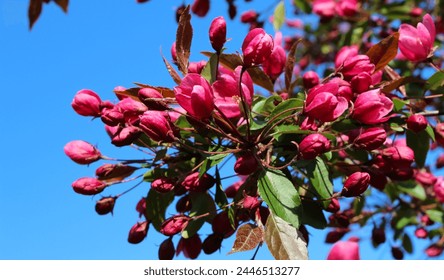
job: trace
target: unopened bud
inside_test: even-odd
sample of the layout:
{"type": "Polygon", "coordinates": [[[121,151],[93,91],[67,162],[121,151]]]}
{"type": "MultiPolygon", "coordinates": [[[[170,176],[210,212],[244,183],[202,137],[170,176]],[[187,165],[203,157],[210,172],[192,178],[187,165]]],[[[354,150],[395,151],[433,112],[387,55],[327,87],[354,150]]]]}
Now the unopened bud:
{"type": "Polygon", "coordinates": [[[220,52],[221,51],[226,40],[226,23],[225,19],[221,16],[214,18],[210,26],[209,33],[210,41],[213,48],[216,52],[220,52]]]}
{"type": "Polygon", "coordinates": [[[214,185],[215,181],[214,177],[213,177],[207,173],[204,173],[201,177],[199,173],[200,172],[194,172],[186,177],[181,184],[183,185],[186,190],[196,192],[203,192],[209,189],[214,185]]]}
{"type": "Polygon", "coordinates": [[[73,190],[77,193],[85,195],[95,195],[100,193],[104,190],[107,185],[107,184],[95,178],[85,177],[78,179],[72,183],[73,190]]]}
{"type": "Polygon", "coordinates": [[[99,150],[95,147],[89,143],[81,140],[75,140],[68,143],[64,146],[64,152],[70,159],[79,164],[89,164],[99,160],[102,156],[99,150]]]}
{"type": "Polygon", "coordinates": [[[237,158],[237,159],[234,166],[234,170],[237,174],[242,175],[249,175],[255,171],[256,171],[258,167],[258,163],[255,157],[252,153],[245,153],[241,155],[237,158]]]}
{"type": "Polygon", "coordinates": [[[160,231],[163,234],[167,236],[172,236],[176,234],[181,232],[184,228],[185,229],[191,219],[190,217],[182,214],[179,214],[169,218],[162,223],[160,231]]]}
{"type": "Polygon", "coordinates": [[[409,116],[406,122],[407,122],[407,125],[408,129],[417,133],[422,131],[427,128],[428,124],[428,122],[426,118],[422,115],[418,114],[416,114],[409,116]]]}
{"type": "Polygon", "coordinates": [[[322,134],[314,133],[315,134],[310,134],[307,136],[300,142],[299,147],[299,153],[300,151],[302,157],[307,160],[316,158],[317,156],[322,154],[330,150],[330,141],[324,136],[322,134]]]}
{"type": "Polygon", "coordinates": [[[370,176],[368,173],[364,172],[356,172],[349,176],[345,182],[342,190],[341,195],[347,197],[351,197],[358,196],[364,193],[367,189],[369,185],[370,181],[370,176]]]}
{"type": "Polygon", "coordinates": [[[161,178],[154,180],[151,184],[151,188],[160,193],[165,193],[169,192],[173,190],[175,185],[174,184],[174,180],[167,178],[161,178]]]}
{"type": "Polygon", "coordinates": [[[273,49],[274,43],[273,38],[268,34],[261,28],[255,28],[248,33],[243,42],[242,46],[242,50],[244,58],[244,65],[248,67],[251,66],[260,64],[269,57],[273,49]]]}
{"type": "Polygon", "coordinates": [[[177,246],[176,255],[177,255],[182,252],[186,258],[192,259],[196,259],[199,255],[202,249],[202,242],[199,235],[198,234],[194,234],[194,235],[186,239],[182,237],[179,241],[177,246]]]}
{"type": "Polygon", "coordinates": [[[143,241],[147,235],[148,231],[149,224],[148,221],[143,221],[145,222],[138,222],[130,229],[128,237],[128,242],[132,244],[137,244],[143,241]]]}
{"type": "Polygon", "coordinates": [[[100,215],[105,215],[109,213],[113,213],[114,206],[117,199],[117,196],[113,196],[115,197],[104,197],[97,201],[95,207],[95,211],[100,215]]]}
{"type": "Polygon", "coordinates": [[[176,251],[175,250],[174,244],[171,237],[163,241],[159,247],[158,254],[159,261],[160,260],[172,260],[174,257],[176,251]]]}
{"type": "Polygon", "coordinates": [[[202,248],[205,254],[211,254],[215,252],[221,248],[222,243],[223,239],[224,238],[217,234],[212,233],[214,234],[211,234],[203,241],[202,248]]]}
{"type": "Polygon", "coordinates": [[[77,92],[71,104],[74,111],[80,115],[85,116],[89,116],[96,117],[100,116],[101,112],[101,104],[102,102],[100,98],[96,93],[88,89],[84,89],[77,92]]]}

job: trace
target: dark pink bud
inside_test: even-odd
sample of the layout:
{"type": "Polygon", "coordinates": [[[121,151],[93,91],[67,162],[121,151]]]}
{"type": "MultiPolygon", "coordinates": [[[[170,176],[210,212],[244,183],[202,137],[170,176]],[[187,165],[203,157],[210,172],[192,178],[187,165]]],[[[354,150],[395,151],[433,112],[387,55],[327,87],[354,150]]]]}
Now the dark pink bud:
{"type": "Polygon", "coordinates": [[[159,260],[171,260],[173,259],[176,252],[175,249],[174,244],[171,237],[165,240],[160,244],[158,252],[158,256],[159,260]]]}
{"type": "Polygon", "coordinates": [[[101,159],[102,156],[99,150],[88,142],[80,140],[75,140],[68,143],[64,146],[64,152],[70,159],[79,164],[89,164],[101,159]]]}
{"type": "Polygon", "coordinates": [[[171,49],[171,54],[173,62],[176,63],[177,61],[177,53],[176,46],[176,42],[173,42],[171,49]]]}
{"type": "Polygon", "coordinates": [[[138,98],[147,106],[149,110],[156,110],[163,111],[167,109],[167,105],[163,102],[163,97],[161,93],[157,90],[153,88],[141,88],[138,92],[138,98]]]}
{"type": "Polygon", "coordinates": [[[423,239],[427,238],[428,234],[427,230],[425,228],[421,227],[420,227],[416,229],[414,233],[417,238],[423,239]]]}
{"type": "MultiPolygon", "coordinates": [[[[222,212],[218,213],[214,218],[212,222],[212,227],[213,233],[217,234],[223,237],[223,238],[227,238],[234,234],[234,233],[236,229],[231,225],[227,210],[222,212]]],[[[235,227],[237,227],[237,222],[235,222],[235,227]]]]}
{"type": "Polygon", "coordinates": [[[194,234],[194,235],[187,239],[186,239],[182,237],[179,241],[178,243],[176,252],[176,256],[180,254],[182,252],[186,258],[192,259],[196,259],[199,255],[202,249],[202,242],[199,235],[198,234],[194,234]]]}
{"type": "Polygon", "coordinates": [[[190,62],[188,66],[188,73],[194,73],[201,74],[202,71],[206,64],[206,61],[200,61],[198,62],[190,62]]]}
{"type": "Polygon", "coordinates": [[[383,128],[377,127],[371,127],[366,129],[362,127],[351,131],[348,135],[349,137],[349,141],[355,148],[369,151],[374,150],[380,147],[386,140],[387,136],[386,132],[383,128]]]}
{"type": "Polygon", "coordinates": [[[77,92],[71,104],[76,113],[83,116],[89,116],[96,117],[100,116],[101,112],[101,104],[102,102],[100,98],[96,93],[88,89],[84,89],[77,92]]]}
{"type": "Polygon", "coordinates": [[[351,46],[345,46],[340,49],[337,54],[335,58],[335,68],[339,68],[344,64],[345,60],[349,57],[354,57],[358,55],[359,47],[355,45],[351,46]]]}
{"type": "Polygon", "coordinates": [[[169,178],[161,178],[154,180],[151,184],[151,188],[158,192],[162,193],[166,193],[171,191],[174,189],[175,183],[174,185],[174,180],[169,178]]]}
{"type": "Polygon", "coordinates": [[[337,241],[331,248],[328,254],[327,259],[328,260],[358,260],[360,259],[359,248],[359,243],[354,241],[337,241]]]}
{"type": "Polygon", "coordinates": [[[102,192],[107,186],[107,184],[95,178],[85,177],[78,179],[72,183],[73,190],[77,193],[85,195],[95,195],[102,192]]]}
{"type": "Polygon", "coordinates": [[[210,8],[210,1],[208,0],[195,0],[191,7],[191,11],[195,14],[200,17],[204,17],[208,12],[210,8]]]}
{"type": "Polygon", "coordinates": [[[346,233],[350,232],[350,229],[348,228],[336,228],[326,234],[325,243],[332,244],[338,242],[346,233]]]}
{"type": "Polygon", "coordinates": [[[423,186],[427,187],[428,186],[432,186],[437,182],[437,178],[431,173],[426,171],[416,171],[414,175],[415,180],[423,186]]]}
{"type": "Polygon", "coordinates": [[[407,146],[392,146],[394,147],[389,147],[382,150],[382,154],[383,158],[395,167],[399,168],[402,167],[409,167],[413,162],[415,158],[414,155],[414,151],[410,148],[407,146]]]}
{"type": "Polygon", "coordinates": [[[384,227],[378,227],[374,226],[372,230],[372,241],[375,246],[377,246],[383,243],[385,243],[386,239],[386,236],[384,227]]]}
{"type": "Polygon", "coordinates": [[[211,44],[213,48],[216,52],[220,52],[221,51],[226,40],[226,22],[224,18],[225,17],[219,16],[214,19],[211,23],[209,31],[209,36],[211,44]]]}
{"type": "Polygon", "coordinates": [[[340,204],[338,199],[336,198],[332,198],[331,201],[326,210],[327,212],[334,213],[338,212],[340,209],[340,204]]]}
{"type": "Polygon", "coordinates": [[[257,196],[251,196],[244,193],[244,197],[240,203],[241,203],[242,208],[253,211],[259,207],[261,203],[257,196]]]}
{"type": "Polygon", "coordinates": [[[404,252],[400,249],[402,248],[396,247],[392,247],[391,250],[392,255],[394,259],[399,260],[405,259],[404,258],[404,252]]]}
{"type": "Polygon", "coordinates": [[[145,215],[146,207],[146,197],[142,197],[138,202],[136,206],[136,210],[139,214],[139,217],[141,217],[145,215]]]}
{"type": "Polygon", "coordinates": [[[348,109],[348,103],[347,99],[343,97],[338,94],[339,88],[339,83],[331,81],[330,82],[315,87],[309,90],[306,100],[305,105],[304,111],[308,116],[312,118],[317,119],[323,122],[328,122],[336,120],[339,117],[348,109]]]}
{"type": "Polygon", "coordinates": [[[116,126],[120,124],[124,124],[125,122],[125,117],[123,113],[120,109],[119,107],[115,106],[110,108],[106,108],[102,110],[101,119],[104,124],[111,126],[116,126]]]}
{"type": "Polygon", "coordinates": [[[148,231],[149,223],[146,221],[142,222],[137,222],[130,230],[128,236],[128,242],[132,244],[137,244],[143,241],[147,235],[148,231]]]}
{"type": "Polygon", "coordinates": [[[116,108],[121,112],[123,113],[126,122],[130,122],[132,118],[136,117],[142,114],[149,109],[141,102],[135,100],[131,98],[127,97],[118,102],[115,107],[116,108]]]}
{"type": "Polygon", "coordinates": [[[342,190],[341,195],[347,197],[353,197],[358,196],[364,193],[367,189],[369,185],[370,181],[370,175],[366,172],[355,172],[349,176],[345,182],[342,190]]]}
{"type": "Polygon", "coordinates": [[[248,67],[261,64],[270,56],[273,50],[274,44],[273,38],[268,34],[261,28],[255,28],[249,32],[245,38],[242,45],[242,49],[244,60],[244,65],[248,67]]]}
{"type": "Polygon", "coordinates": [[[340,72],[344,75],[344,78],[348,81],[349,81],[354,77],[361,73],[366,72],[364,73],[372,74],[375,69],[375,65],[371,63],[369,57],[366,55],[357,55],[355,56],[349,56],[345,59],[343,63],[342,68],[340,68],[340,72]]]}
{"type": "Polygon", "coordinates": [[[97,201],[95,207],[95,211],[100,215],[105,215],[109,213],[113,213],[114,206],[116,201],[118,197],[116,196],[112,197],[104,197],[97,201]]]}
{"type": "Polygon", "coordinates": [[[322,154],[330,150],[330,141],[324,136],[322,134],[314,133],[315,134],[310,134],[307,136],[300,142],[299,147],[299,151],[302,157],[303,158],[308,160],[309,159],[313,159],[322,154]]]}
{"type": "Polygon", "coordinates": [[[190,211],[192,209],[192,205],[191,198],[189,195],[185,195],[178,200],[176,204],[176,210],[178,213],[182,213],[190,211]]]}
{"type": "Polygon", "coordinates": [[[317,73],[315,72],[310,70],[303,74],[302,80],[304,87],[304,88],[308,90],[319,84],[319,77],[317,73]]]}
{"type": "Polygon", "coordinates": [[[214,108],[214,99],[212,90],[210,85],[207,80],[206,80],[198,74],[192,73],[185,76],[182,80],[180,85],[175,87],[174,91],[176,99],[179,104],[187,113],[196,118],[201,120],[204,119],[208,119],[212,113],[214,108]]]}
{"type": "Polygon", "coordinates": [[[107,130],[111,138],[111,143],[116,146],[119,147],[126,146],[131,144],[140,136],[141,132],[141,130],[137,127],[133,126],[123,127],[116,127],[116,129],[112,129],[108,125],[107,130]]]}
{"type": "Polygon", "coordinates": [[[257,21],[258,17],[258,15],[256,11],[252,10],[248,10],[241,14],[241,15],[240,19],[242,23],[253,23],[257,21]]]}
{"type": "Polygon", "coordinates": [[[409,117],[406,122],[407,122],[407,125],[408,129],[417,133],[422,131],[427,128],[428,124],[428,122],[426,118],[423,115],[415,114],[409,117]]]}
{"type": "Polygon", "coordinates": [[[441,154],[437,159],[435,164],[437,168],[441,168],[444,167],[444,154],[441,154]]]}
{"type": "Polygon", "coordinates": [[[136,170],[139,168],[131,166],[130,165],[120,164],[105,164],[96,169],[96,175],[99,180],[107,182],[111,182],[120,181],[129,176],[136,170]]]}
{"type": "Polygon", "coordinates": [[[434,223],[434,221],[430,219],[431,218],[427,215],[424,215],[420,217],[421,224],[425,226],[433,225],[434,223]]]}
{"type": "Polygon", "coordinates": [[[167,236],[172,236],[176,234],[181,232],[184,228],[185,229],[191,219],[191,218],[187,216],[182,214],[179,214],[169,218],[162,223],[160,231],[163,234],[167,236]]]}
{"type": "Polygon", "coordinates": [[[237,174],[242,175],[248,175],[256,171],[258,167],[258,163],[256,159],[253,154],[249,153],[245,153],[241,155],[237,158],[237,159],[234,166],[234,170],[237,174]]]}
{"type": "Polygon", "coordinates": [[[437,244],[433,244],[426,248],[425,252],[427,256],[432,257],[436,257],[441,255],[443,251],[444,247],[437,244]]]}
{"type": "Polygon", "coordinates": [[[423,17],[423,21],[419,23],[416,28],[408,24],[404,23],[400,25],[399,32],[399,41],[398,45],[400,50],[404,57],[413,62],[417,62],[422,61],[433,55],[434,48],[434,44],[436,33],[435,25],[432,17],[428,13],[423,17]]]}
{"type": "Polygon", "coordinates": [[[211,254],[215,252],[220,249],[222,244],[223,238],[219,235],[212,233],[214,234],[211,234],[203,241],[202,248],[205,254],[211,254]]]}
{"type": "Polygon", "coordinates": [[[390,118],[388,115],[393,109],[393,102],[386,96],[381,94],[379,89],[367,91],[359,94],[354,103],[354,109],[352,114],[352,118],[362,123],[367,124],[376,124],[384,122],[390,118]]]}
{"type": "Polygon", "coordinates": [[[369,88],[372,84],[372,76],[367,72],[362,72],[353,77],[350,82],[351,86],[356,93],[360,93],[368,90],[369,88]]]}
{"type": "Polygon", "coordinates": [[[206,173],[201,176],[199,176],[199,172],[194,172],[186,177],[181,184],[186,190],[194,192],[203,192],[207,190],[213,186],[215,182],[215,180],[212,176],[207,173],[206,173]]]}
{"type": "Polygon", "coordinates": [[[225,191],[224,191],[228,199],[229,198],[234,198],[236,196],[238,191],[244,182],[244,180],[241,180],[234,183],[225,189],[225,191]]]}
{"type": "Polygon", "coordinates": [[[140,118],[140,123],[139,125],[143,132],[144,132],[154,141],[172,142],[174,139],[173,125],[167,118],[168,115],[162,111],[157,111],[149,110],[144,113],[140,118]]]}
{"type": "Polygon", "coordinates": [[[282,74],[286,63],[286,55],[285,51],[281,46],[277,45],[275,45],[273,50],[269,57],[265,60],[263,61],[262,66],[264,72],[274,81],[282,74]]]}
{"type": "Polygon", "coordinates": [[[414,17],[418,17],[422,15],[423,11],[420,7],[415,7],[413,8],[412,8],[409,14],[410,16],[414,17]]]}

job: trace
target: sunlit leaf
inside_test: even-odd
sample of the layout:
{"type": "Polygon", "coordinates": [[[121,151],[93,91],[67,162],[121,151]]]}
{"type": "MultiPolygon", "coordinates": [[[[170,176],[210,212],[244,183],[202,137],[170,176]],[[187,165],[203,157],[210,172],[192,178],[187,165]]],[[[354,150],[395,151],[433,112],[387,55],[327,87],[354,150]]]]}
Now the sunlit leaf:
{"type": "Polygon", "coordinates": [[[162,56],[164,63],[166,66],[168,72],[173,79],[176,84],[180,84],[181,82],[181,78],[177,72],[167,59],[163,56],[162,56]]]}
{"type": "Polygon", "coordinates": [[[293,71],[296,59],[295,56],[297,47],[302,40],[298,39],[292,46],[287,56],[287,57],[284,70],[285,80],[285,87],[288,92],[290,91],[292,77],[293,75],[293,71]]]}
{"type": "Polygon", "coordinates": [[[276,31],[280,30],[285,21],[285,6],[284,1],[281,1],[275,8],[273,16],[273,26],[275,31],[276,31]]]}
{"type": "Polygon", "coordinates": [[[42,11],[43,0],[30,0],[28,11],[29,27],[29,29],[32,29],[33,26],[39,17],[42,11]]]}
{"type": "Polygon", "coordinates": [[[264,232],[262,228],[252,224],[248,223],[249,224],[244,224],[240,226],[237,230],[236,237],[233,246],[231,250],[228,254],[230,254],[252,250],[261,244],[263,240],[264,232]]]}
{"type": "Polygon", "coordinates": [[[407,144],[414,152],[416,165],[417,164],[419,167],[423,167],[425,164],[427,156],[430,146],[430,139],[429,135],[426,131],[422,131],[417,133],[407,130],[406,132],[407,144]]]}
{"type": "Polygon", "coordinates": [[[398,46],[399,34],[400,33],[396,32],[371,47],[366,53],[370,60],[375,66],[375,72],[380,70],[384,68],[390,62],[396,57],[398,50],[398,46]]]}
{"type": "Polygon", "coordinates": [[[297,229],[280,218],[271,212],[267,220],[265,227],[265,242],[271,253],[276,260],[308,260],[308,255],[307,244],[303,237],[302,233],[297,229]]]}
{"type": "Polygon", "coordinates": [[[214,53],[214,54],[211,55],[208,62],[207,62],[205,66],[202,70],[201,75],[203,77],[211,84],[215,81],[216,81],[217,76],[218,64],[218,55],[214,53]]]}
{"type": "Polygon", "coordinates": [[[189,61],[191,44],[193,35],[193,30],[191,24],[190,6],[188,5],[182,12],[180,17],[176,34],[176,51],[178,67],[179,69],[184,75],[188,73],[188,65],[189,61]]]}
{"type": "Polygon", "coordinates": [[[439,88],[444,86],[444,72],[442,71],[438,71],[432,75],[427,81],[426,84],[426,88],[432,90],[436,90],[439,88]]]}
{"type": "MultiPolygon", "coordinates": [[[[307,167],[307,172],[310,181],[312,185],[318,194],[320,199],[327,199],[332,197],[333,191],[333,184],[330,178],[329,172],[327,167],[322,158],[318,157],[307,167]]],[[[326,207],[330,204],[330,200],[323,201],[324,207],[326,207]]]]}

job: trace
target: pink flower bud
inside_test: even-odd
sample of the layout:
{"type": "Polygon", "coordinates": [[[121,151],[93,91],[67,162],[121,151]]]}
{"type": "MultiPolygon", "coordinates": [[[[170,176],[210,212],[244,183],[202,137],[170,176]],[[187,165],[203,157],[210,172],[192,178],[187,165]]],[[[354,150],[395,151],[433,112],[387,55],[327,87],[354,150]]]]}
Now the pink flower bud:
{"type": "Polygon", "coordinates": [[[382,155],[384,159],[385,160],[394,167],[410,167],[414,160],[414,151],[410,148],[407,146],[392,146],[394,147],[389,147],[382,150],[382,155]]]}
{"type": "Polygon", "coordinates": [[[433,186],[436,183],[437,179],[432,173],[426,171],[418,170],[414,175],[415,180],[423,186],[425,187],[429,186],[433,186]]]}
{"type": "Polygon", "coordinates": [[[359,246],[358,242],[352,241],[337,241],[331,248],[328,254],[327,259],[328,260],[359,260],[360,258],[359,250],[359,246]]]}
{"type": "Polygon", "coordinates": [[[180,85],[175,87],[174,91],[176,99],[179,104],[187,113],[196,118],[201,120],[209,118],[213,111],[214,107],[213,93],[211,87],[208,82],[202,77],[198,74],[192,73],[185,76],[182,80],[180,85]]]}
{"type": "Polygon", "coordinates": [[[175,64],[177,61],[177,57],[176,42],[173,42],[172,46],[170,51],[171,51],[172,60],[175,64]]]}
{"type": "Polygon", "coordinates": [[[355,15],[358,11],[358,1],[356,0],[339,0],[336,5],[336,11],[340,17],[351,17],[355,15]]]}
{"type": "Polygon", "coordinates": [[[437,168],[441,168],[444,167],[444,154],[441,154],[437,159],[435,164],[437,168]]]}
{"type": "Polygon", "coordinates": [[[424,239],[427,238],[428,234],[427,230],[425,228],[421,227],[420,227],[416,229],[414,234],[415,234],[416,237],[420,239],[424,239]]]}
{"type": "Polygon", "coordinates": [[[140,123],[139,125],[143,132],[145,132],[153,141],[157,141],[170,142],[174,141],[174,137],[173,126],[171,122],[166,118],[166,114],[162,111],[157,111],[149,110],[144,113],[140,118],[140,123]]]}
{"type": "Polygon", "coordinates": [[[321,134],[316,133],[314,134],[310,134],[308,135],[300,142],[299,147],[299,151],[302,157],[302,158],[307,159],[307,160],[316,158],[317,156],[326,152],[330,150],[330,146],[331,146],[330,142],[326,137],[321,134]]]}
{"type": "Polygon", "coordinates": [[[435,197],[440,203],[444,203],[444,178],[440,176],[437,179],[436,183],[433,186],[433,191],[435,195],[435,197]]]}
{"type": "Polygon", "coordinates": [[[420,7],[415,7],[411,9],[409,15],[413,17],[417,17],[422,16],[420,15],[424,12],[423,11],[420,7]]]}
{"type": "Polygon", "coordinates": [[[332,244],[338,242],[346,233],[350,232],[350,229],[348,228],[336,228],[331,231],[328,232],[325,239],[325,243],[332,244]]]}
{"type": "Polygon", "coordinates": [[[373,82],[372,77],[368,72],[363,72],[358,74],[352,78],[350,83],[353,89],[356,93],[360,93],[368,90],[370,86],[371,86],[373,82]]]}
{"type": "Polygon", "coordinates": [[[317,119],[323,122],[328,122],[333,121],[343,114],[348,107],[348,101],[343,97],[338,95],[339,84],[335,82],[330,82],[315,87],[309,90],[308,94],[306,99],[304,112],[310,117],[317,119]]]}
{"type": "Polygon", "coordinates": [[[354,109],[352,114],[352,118],[362,123],[367,124],[376,124],[381,123],[386,121],[391,117],[387,116],[393,109],[393,103],[390,99],[385,96],[381,94],[379,89],[367,91],[359,94],[354,103],[354,109]]]}
{"type": "Polygon", "coordinates": [[[343,74],[345,79],[349,81],[350,80],[354,77],[361,73],[366,73],[371,74],[373,73],[375,69],[375,65],[371,63],[369,57],[366,55],[357,55],[355,56],[350,56],[345,59],[343,63],[341,68],[339,68],[340,72],[343,74]]]}
{"type": "Polygon", "coordinates": [[[413,114],[406,120],[408,129],[417,133],[422,131],[427,128],[428,124],[428,122],[426,118],[422,115],[418,114],[413,114]]]}
{"type": "Polygon", "coordinates": [[[308,71],[303,75],[302,79],[304,87],[304,88],[308,90],[318,85],[319,83],[319,77],[317,73],[313,71],[308,71]]]}
{"type": "Polygon", "coordinates": [[[182,214],[179,214],[169,218],[162,223],[161,226],[160,232],[165,235],[168,236],[172,236],[178,233],[179,233],[187,227],[188,223],[191,219],[191,218],[187,216],[182,214]]]}
{"type": "Polygon", "coordinates": [[[136,210],[139,214],[139,218],[145,215],[146,207],[146,197],[142,197],[138,202],[136,205],[136,210]]]}
{"type": "Polygon", "coordinates": [[[153,88],[141,88],[138,92],[138,98],[147,106],[149,110],[156,110],[163,111],[167,109],[168,108],[164,102],[163,101],[163,97],[161,93],[157,90],[153,88]]]}
{"type": "Polygon", "coordinates": [[[192,259],[196,259],[199,255],[202,249],[202,242],[199,235],[195,234],[187,239],[186,239],[182,237],[179,241],[177,246],[176,255],[178,255],[182,252],[186,258],[192,259]]]}
{"type": "Polygon", "coordinates": [[[408,24],[404,23],[400,25],[399,32],[399,41],[398,45],[401,52],[409,61],[415,62],[422,61],[433,55],[436,32],[434,21],[430,15],[426,14],[423,18],[423,21],[419,23],[416,28],[408,24]]]}
{"type": "Polygon", "coordinates": [[[327,212],[334,213],[338,212],[340,209],[340,204],[338,199],[336,198],[332,198],[331,201],[326,210],[327,212]]]}
{"type": "Polygon", "coordinates": [[[283,72],[286,62],[286,55],[285,51],[281,46],[277,45],[275,45],[273,50],[270,55],[267,59],[263,61],[262,66],[264,72],[270,77],[272,81],[275,81],[283,72]]]}
{"type": "Polygon", "coordinates": [[[159,260],[171,260],[173,259],[176,252],[175,249],[173,241],[172,243],[172,238],[170,237],[165,240],[160,244],[158,252],[158,256],[159,260]]]}
{"type": "Polygon", "coordinates": [[[205,254],[211,254],[215,252],[220,249],[222,244],[223,238],[217,234],[213,234],[215,233],[211,234],[203,241],[202,248],[205,254]]]}
{"type": "MultiPolygon", "coordinates": [[[[213,233],[218,234],[224,238],[227,238],[234,234],[236,229],[231,225],[227,210],[222,212],[219,212],[214,218],[212,222],[212,227],[213,233]]],[[[237,223],[236,221],[235,227],[237,227],[237,223]]]]}
{"type": "Polygon", "coordinates": [[[385,243],[386,239],[386,236],[384,227],[380,227],[374,226],[372,230],[372,243],[377,246],[378,245],[385,243]]]}
{"type": "Polygon", "coordinates": [[[169,178],[161,178],[154,180],[151,184],[151,188],[160,193],[165,193],[169,192],[173,190],[175,185],[174,184],[174,180],[169,178]]]}
{"type": "Polygon", "coordinates": [[[181,184],[186,190],[194,192],[203,192],[207,190],[213,186],[215,182],[215,180],[212,176],[207,173],[205,173],[201,176],[199,176],[199,172],[194,172],[189,175],[185,178],[181,184]]]}
{"type": "Polygon", "coordinates": [[[195,14],[200,17],[204,17],[208,12],[210,8],[210,1],[208,0],[195,0],[191,7],[191,11],[195,14]]]}
{"type": "Polygon", "coordinates": [[[393,258],[397,260],[401,260],[404,259],[404,252],[398,247],[394,247],[394,245],[391,249],[391,251],[393,258]]]}
{"type": "Polygon", "coordinates": [[[188,73],[192,73],[201,74],[202,71],[206,64],[206,61],[200,61],[198,62],[190,62],[188,66],[188,73]]]}
{"type": "Polygon", "coordinates": [[[330,19],[334,17],[336,13],[336,2],[333,0],[314,0],[312,6],[313,4],[313,13],[314,13],[320,16],[321,18],[326,19],[330,19]]]}
{"type": "Polygon", "coordinates": [[[89,164],[101,159],[102,156],[99,150],[88,142],[80,140],[75,140],[68,143],[64,146],[64,152],[70,159],[79,164],[89,164]]]}
{"type": "Polygon", "coordinates": [[[361,127],[357,129],[353,130],[348,134],[349,138],[349,142],[352,143],[355,148],[369,151],[374,150],[380,147],[386,141],[387,137],[386,131],[382,128],[378,127],[371,127],[366,129],[361,127]]]}
{"type": "Polygon", "coordinates": [[[234,198],[237,194],[238,191],[242,185],[245,181],[243,180],[241,180],[234,183],[225,189],[225,191],[224,191],[228,199],[229,198],[234,198]]]}
{"type": "Polygon", "coordinates": [[[426,248],[425,252],[427,256],[432,257],[436,257],[441,255],[444,249],[443,245],[433,244],[426,248]]]}
{"type": "Polygon", "coordinates": [[[105,164],[96,169],[96,175],[99,180],[107,182],[111,182],[120,181],[129,176],[136,170],[139,168],[131,166],[130,165],[120,164],[105,164]]]}
{"type": "Polygon", "coordinates": [[[244,60],[244,65],[248,67],[261,64],[270,56],[273,50],[274,44],[273,38],[268,34],[261,28],[253,28],[247,35],[244,40],[242,45],[242,49],[244,60]]]}
{"type": "Polygon", "coordinates": [[[213,48],[216,52],[220,52],[222,49],[226,41],[226,22],[224,18],[225,17],[219,16],[214,19],[211,23],[209,31],[209,36],[211,44],[213,48]]]}
{"type": "Polygon", "coordinates": [[[355,45],[351,46],[345,46],[340,49],[336,55],[335,60],[335,68],[339,69],[344,64],[345,60],[349,57],[354,57],[358,55],[358,53],[359,47],[355,45]]]}
{"type": "Polygon", "coordinates": [[[147,235],[148,231],[149,223],[146,221],[142,221],[144,222],[137,222],[130,230],[128,236],[128,242],[132,244],[137,244],[143,241],[147,235]]]}
{"type": "Polygon", "coordinates": [[[358,196],[364,193],[367,189],[369,185],[370,181],[370,176],[368,173],[364,172],[356,172],[349,176],[345,182],[342,190],[341,195],[347,197],[353,197],[358,196]]]}
{"type": "Polygon", "coordinates": [[[240,202],[243,209],[246,209],[252,211],[256,210],[260,205],[261,204],[261,200],[259,200],[257,196],[251,196],[244,193],[244,196],[241,202],[240,202]]]}
{"type": "Polygon", "coordinates": [[[240,19],[242,23],[253,23],[257,21],[258,17],[258,15],[256,11],[252,10],[248,10],[241,14],[241,15],[240,19]]]}
{"type": "Polygon", "coordinates": [[[95,178],[85,177],[78,179],[72,183],[73,190],[77,193],[85,195],[95,195],[101,193],[107,186],[107,184],[95,178]]]}
{"type": "Polygon", "coordinates": [[[117,129],[111,129],[111,127],[107,126],[107,133],[108,131],[111,138],[111,143],[116,146],[119,147],[130,145],[140,136],[141,132],[141,130],[137,127],[133,126],[123,127],[114,127],[117,129]]]}
{"type": "Polygon", "coordinates": [[[257,161],[253,154],[249,153],[245,153],[241,155],[237,158],[237,159],[234,166],[234,170],[237,174],[242,175],[248,175],[252,173],[257,170],[258,166],[259,166],[257,161]]]}
{"type": "Polygon", "coordinates": [[[97,201],[95,207],[95,211],[100,215],[105,215],[109,213],[113,213],[114,206],[116,201],[118,197],[116,196],[112,197],[104,197],[97,201]]]}
{"type": "Polygon", "coordinates": [[[83,116],[89,116],[96,117],[100,116],[101,112],[101,104],[102,102],[100,98],[96,93],[88,89],[84,89],[77,92],[71,104],[76,113],[83,116]]]}

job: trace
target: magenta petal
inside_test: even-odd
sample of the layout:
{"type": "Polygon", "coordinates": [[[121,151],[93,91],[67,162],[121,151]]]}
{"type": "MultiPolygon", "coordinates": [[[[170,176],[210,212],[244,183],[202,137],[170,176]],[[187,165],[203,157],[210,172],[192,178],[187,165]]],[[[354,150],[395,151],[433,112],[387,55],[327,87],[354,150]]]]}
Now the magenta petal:
{"type": "Polygon", "coordinates": [[[436,32],[435,25],[432,17],[428,14],[426,14],[423,18],[423,22],[424,26],[428,29],[431,39],[433,45],[434,39],[435,41],[436,32]]]}

